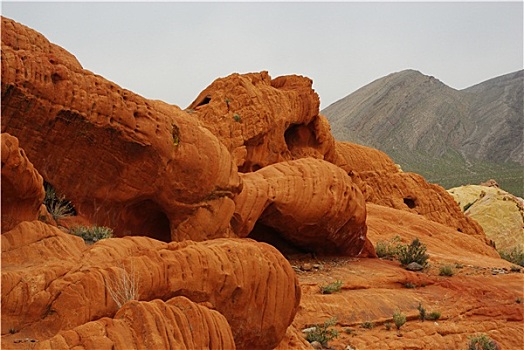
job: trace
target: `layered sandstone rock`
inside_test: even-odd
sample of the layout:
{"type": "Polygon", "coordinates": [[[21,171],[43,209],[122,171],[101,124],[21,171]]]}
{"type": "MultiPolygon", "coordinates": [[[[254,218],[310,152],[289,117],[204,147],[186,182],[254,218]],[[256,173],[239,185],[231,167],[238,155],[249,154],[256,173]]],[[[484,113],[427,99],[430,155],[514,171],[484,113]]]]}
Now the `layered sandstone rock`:
{"type": "Polygon", "coordinates": [[[188,239],[202,240],[208,238],[228,236],[229,219],[234,209],[232,197],[240,191],[240,180],[229,152],[198,120],[177,107],[158,101],[147,100],[83,68],[71,54],[46,40],[43,36],[9,19],[2,18],[2,132],[7,132],[17,137],[26,153],[45,180],[51,184],[73,204],[78,214],[86,216],[94,223],[112,227],[117,235],[146,235],[165,241],[188,239]]]}
{"type": "Polygon", "coordinates": [[[524,251],[524,201],[520,198],[500,189],[496,186],[468,185],[449,189],[448,191],[453,197],[465,214],[479,223],[482,227],[487,237],[495,242],[497,249],[505,251],[509,251],[516,248],[524,251]]]}
{"type": "Polygon", "coordinates": [[[229,324],[223,315],[206,307],[194,303],[184,297],[176,297],[164,302],[158,299],[150,302],[144,302],[132,301],[124,305],[116,314],[114,318],[104,318],[81,325],[71,330],[61,332],[52,338],[36,344],[35,349],[66,349],[78,347],[86,349],[182,349],[232,349],[236,348],[229,324]]]}
{"type": "Polygon", "coordinates": [[[1,181],[2,185],[1,196],[1,229],[3,233],[15,227],[19,223],[23,221],[31,221],[37,219],[39,211],[45,195],[42,178],[27,157],[23,149],[19,147],[18,139],[6,133],[0,135],[1,149],[1,181]]]}
{"type": "MultiPolygon", "coordinates": [[[[296,277],[290,265],[278,251],[269,245],[244,239],[220,239],[197,243],[190,241],[166,244],[146,237],[129,237],[102,240],[86,249],[81,239],[65,233],[53,227],[37,221],[22,223],[13,230],[2,235],[2,345],[11,344],[15,338],[26,337],[44,340],[64,332],[84,325],[82,329],[100,328],[107,323],[87,324],[107,316],[113,318],[119,307],[111,296],[110,287],[125,276],[137,283],[139,300],[170,300],[176,296],[184,296],[197,303],[205,303],[224,316],[230,326],[237,347],[248,349],[270,349],[276,346],[284,336],[296,313],[300,299],[300,291],[296,277]],[[64,247],[53,253],[46,253],[51,247],[64,247]],[[13,336],[6,335],[9,329],[17,330],[13,336]],[[40,254],[46,254],[45,265],[40,254]]],[[[117,326],[138,331],[139,316],[127,317],[128,311],[124,308],[114,318],[126,318],[126,325],[117,326]]],[[[127,307],[132,309],[149,307],[136,305],[127,307]]],[[[105,342],[119,340],[110,336],[105,342]]]]}
{"type": "Polygon", "coordinates": [[[312,157],[331,161],[335,157],[334,148],[334,140],[330,132],[329,124],[324,116],[319,115],[319,97],[312,88],[312,80],[302,76],[283,76],[272,79],[266,71],[258,73],[233,74],[225,78],[219,78],[206,88],[188,108],[199,119],[224,143],[235,158],[240,171],[245,172],[254,171],[274,163],[306,157],[312,157]]]}
{"type": "Polygon", "coordinates": [[[242,177],[244,185],[243,190],[235,199],[237,209],[234,216],[233,227],[239,236],[244,237],[251,233],[256,224],[259,224],[260,235],[278,235],[285,240],[307,251],[355,256],[362,252],[366,237],[366,211],[364,199],[358,187],[352,183],[351,178],[340,168],[328,162],[318,159],[309,158],[270,165],[255,172],[246,174],[242,177]]]}

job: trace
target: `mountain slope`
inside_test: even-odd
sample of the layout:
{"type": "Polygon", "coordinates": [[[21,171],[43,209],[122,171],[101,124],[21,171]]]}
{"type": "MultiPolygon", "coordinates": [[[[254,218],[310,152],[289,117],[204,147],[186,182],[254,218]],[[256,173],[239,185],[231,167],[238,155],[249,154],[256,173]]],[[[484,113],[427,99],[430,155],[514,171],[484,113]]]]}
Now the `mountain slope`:
{"type": "Polygon", "coordinates": [[[339,140],[350,141],[377,148],[387,153],[406,170],[420,173],[429,180],[447,187],[483,181],[488,177],[496,178],[499,183],[509,191],[521,196],[523,191],[522,174],[524,167],[524,148],[523,139],[524,117],[522,100],[524,71],[515,72],[489,80],[464,90],[456,90],[431,77],[414,70],[405,70],[379,79],[325,108],[322,112],[330,121],[334,136],[339,140]]]}

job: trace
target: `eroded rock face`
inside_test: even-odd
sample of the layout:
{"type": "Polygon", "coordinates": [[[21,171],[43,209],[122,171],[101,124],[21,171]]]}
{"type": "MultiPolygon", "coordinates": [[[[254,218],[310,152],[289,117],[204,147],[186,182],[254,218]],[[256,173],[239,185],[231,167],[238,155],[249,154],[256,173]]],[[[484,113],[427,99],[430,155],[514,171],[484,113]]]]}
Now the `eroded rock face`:
{"type": "Polygon", "coordinates": [[[325,118],[319,114],[319,97],[312,88],[312,80],[302,76],[283,76],[272,79],[267,72],[241,74],[235,74],[215,80],[210,86],[203,90],[194,102],[187,109],[198,118],[224,143],[235,158],[240,171],[245,172],[255,171],[268,165],[297,158],[310,157],[330,160],[334,155],[334,140],[330,132],[329,124],[325,118]]]}
{"type": "Polygon", "coordinates": [[[184,297],[176,297],[164,302],[158,299],[148,302],[131,301],[123,306],[116,314],[114,318],[104,318],[84,324],[68,331],[63,331],[50,339],[37,343],[35,349],[52,349],[81,347],[87,349],[109,349],[113,348],[130,349],[138,348],[161,349],[230,349],[236,348],[229,324],[223,315],[218,312],[197,304],[184,297]]]}
{"type": "Polygon", "coordinates": [[[238,208],[234,216],[234,229],[239,236],[244,237],[251,233],[257,223],[266,226],[260,229],[271,235],[269,228],[278,231],[277,235],[307,251],[355,256],[362,252],[366,238],[366,211],[364,199],[358,187],[352,183],[351,178],[340,168],[326,161],[310,158],[284,162],[268,166],[253,173],[244,174],[242,178],[244,183],[243,191],[235,199],[238,208]]]}
{"type": "Polygon", "coordinates": [[[232,197],[240,191],[240,181],[230,153],[198,120],[177,107],[158,101],[147,100],[83,68],[73,56],[32,30],[9,19],[2,18],[2,132],[7,132],[17,137],[28,156],[45,180],[72,202],[78,214],[89,218],[96,224],[112,227],[117,235],[147,235],[160,240],[203,239],[228,236],[229,219],[233,212],[232,197]]]}
{"type": "Polygon", "coordinates": [[[6,133],[0,135],[1,145],[1,156],[2,160],[1,175],[1,182],[2,186],[1,195],[1,229],[3,233],[15,227],[19,223],[23,221],[31,221],[37,219],[39,211],[45,195],[42,178],[27,157],[23,149],[19,147],[18,139],[6,133]]]}
{"type": "Polygon", "coordinates": [[[412,212],[423,216],[431,220],[453,228],[460,232],[476,236],[483,241],[487,242],[481,226],[476,222],[465,216],[452,198],[445,189],[438,185],[428,183],[423,177],[417,174],[402,172],[386,154],[375,149],[354,144],[337,142],[337,151],[340,156],[341,162],[340,166],[344,168],[352,177],[355,183],[359,185],[365,197],[367,202],[412,212]]]}
{"type": "MultiPolygon", "coordinates": [[[[86,248],[80,238],[64,233],[55,227],[36,221],[24,223],[2,235],[2,345],[12,343],[14,338],[28,337],[44,340],[67,331],[104,317],[113,318],[118,308],[116,301],[111,297],[108,286],[121,279],[124,273],[137,282],[139,300],[169,300],[177,296],[184,296],[197,303],[205,303],[225,317],[230,326],[237,347],[248,349],[270,349],[276,346],[284,336],[296,313],[300,300],[300,290],[293,268],[273,246],[247,239],[219,239],[198,243],[190,241],[168,244],[145,237],[133,237],[106,239],[86,248]],[[53,253],[46,252],[56,246],[64,248],[53,253]],[[18,330],[13,336],[6,335],[10,329],[18,330]],[[46,254],[45,266],[40,254],[46,254]]],[[[127,317],[127,311],[121,310],[114,318],[126,318],[127,326],[137,316],[127,317]]],[[[132,327],[136,332],[139,320],[135,319],[132,327]]],[[[127,307],[133,310],[147,305],[127,307]]],[[[103,322],[92,326],[102,328],[103,322]]],[[[148,317],[155,317],[155,312],[148,317]]]]}

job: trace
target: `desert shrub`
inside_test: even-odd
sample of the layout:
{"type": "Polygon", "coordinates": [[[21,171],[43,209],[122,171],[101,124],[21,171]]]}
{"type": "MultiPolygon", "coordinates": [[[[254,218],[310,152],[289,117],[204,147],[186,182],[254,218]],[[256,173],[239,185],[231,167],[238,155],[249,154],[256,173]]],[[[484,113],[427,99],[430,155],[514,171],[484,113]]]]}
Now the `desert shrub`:
{"type": "Polygon", "coordinates": [[[398,311],[393,314],[393,321],[398,330],[405,324],[406,320],[406,315],[402,313],[399,311],[398,311]]]}
{"type": "Polygon", "coordinates": [[[486,335],[482,334],[477,336],[469,338],[468,346],[467,350],[498,350],[501,348],[500,347],[497,342],[486,335]]]}
{"type": "Polygon", "coordinates": [[[233,118],[235,122],[241,122],[241,118],[240,115],[236,114],[234,114],[233,118]]]}
{"type": "Polygon", "coordinates": [[[427,260],[430,256],[426,254],[426,246],[417,238],[415,238],[410,245],[405,245],[399,244],[397,247],[397,251],[398,259],[403,266],[407,265],[413,262],[415,262],[423,266],[427,266],[427,260]]]}
{"type": "Polygon", "coordinates": [[[47,210],[55,220],[65,217],[75,215],[76,213],[73,206],[70,201],[66,200],[64,196],[59,196],[56,192],[54,188],[48,182],[44,182],[45,195],[43,204],[46,206],[47,210]]]}
{"type": "Polygon", "coordinates": [[[412,289],[416,288],[416,285],[410,282],[407,282],[403,284],[404,287],[408,289],[412,289]]]}
{"type": "Polygon", "coordinates": [[[85,242],[89,243],[93,243],[106,238],[111,238],[114,231],[110,228],[102,226],[77,226],[70,229],[70,233],[83,238],[85,242]]]}
{"type": "Polygon", "coordinates": [[[320,286],[321,295],[322,294],[331,294],[340,291],[342,286],[343,282],[339,280],[324,286],[320,286]]]}
{"type": "Polygon", "coordinates": [[[454,271],[452,267],[448,265],[444,266],[441,266],[439,271],[439,275],[442,276],[447,276],[449,277],[454,275],[454,271]]]}
{"type": "Polygon", "coordinates": [[[331,318],[324,322],[324,324],[319,324],[315,325],[315,330],[308,332],[306,336],[306,340],[311,343],[317,340],[323,347],[327,347],[328,342],[338,337],[338,330],[330,328],[336,324],[336,318],[331,318]]]}
{"type": "Polygon", "coordinates": [[[374,323],[370,321],[366,321],[361,324],[361,327],[366,329],[370,329],[374,328],[374,323]]]}
{"type": "Polygon", "coordinates": [[[426,311],[424,307],[423,307],[421,303],[420,302],[417,308],[419,311],[419,317],[421,321],[424,321],[426,318],[426,311]]]}
{"type": "Polygon", "coordinates": [[[427,320],[431,320],[435,321],[441,318],[441,313],[437,311],[432,311],[425,317],[427,320]]]}
{"type": "Polygon", "coordinates": [[[123,267],[118,268],[115,273],[106,279],[105,284],[106,288],[110,295],[120,309],[126,302],[132,300],[138,300],[139,296],[139,279],[137,274],[132,265],[129,270],[123,267]]]}
{"type": "Polygon", "coordinates": [[[392,259],[396,257],[397,255],[397,248],[400,242],[400,238],[398,235],[388,241],[378,241],[375,247],[376,254],[380,258],[388,259],[392,259]]]}
{"type": "Polygon", "coordinates": [[[518,247],[516,247],[511,250],[507,251],[499,251],[500,256],[505,260],[506,260],[514,264],[524,267],[524,252],[518,247]]]}
{"type": "Polygon", "coordinates": [[[385,322],[384,325],[386,330],[389,330],[387,331],[391,330],[391,323],[389,322],[385,322]]]}

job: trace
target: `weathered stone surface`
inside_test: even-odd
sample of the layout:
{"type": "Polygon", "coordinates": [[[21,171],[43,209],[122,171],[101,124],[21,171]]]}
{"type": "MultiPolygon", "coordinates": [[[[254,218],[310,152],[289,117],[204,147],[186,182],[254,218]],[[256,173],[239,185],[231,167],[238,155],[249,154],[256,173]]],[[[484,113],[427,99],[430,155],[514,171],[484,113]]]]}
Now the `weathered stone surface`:
{"type": "Polygon", "coordinates": [[[468,185],[449,189],[448,191],[453,197],[465,214],[479,223],[482,227],[489,239],[495,242],[497,249],[508,251],[517,248],[524,250],[524,201],[520,198],[513,195],[496,187],[490,187],[479,185],[468,185]]]}
{"type": "Polygon", "coordinates": [[[312,88],[312,79],[300,76],[283,76],[272,79],[266,71],[258,73],[236,74],[215,80],[210,86],[203,90],[194,102],[188,107],[190,112],[203,122],[227,147],[234,156],[241,172],[254,171],[271,164],[308,156],[328,160],[335,156],[334,149],[334,140],[330,132],[329,124],[324,116],[319,115],[319,97],[312,88]]]}
{"type": "Polygon", "coordinates": [[[238,208],[234,216],[233,228],[239,236],[244,237],[251,233],[257,223],[278,231],[273,233],[307,251],[342,254],[355,256],[362,252],[366,238],[366,211],[364,199],[358,187],[352,183],[351,178],[340,168],[326,161],[310,158],[278,163],[265,167],[254,173],[244,174],[242,178],[244,185],[243,190],[235,199],[238,208]]]}
{"type": "Polygon", "coordinates": [[[3,233],[15,227],[19,223],[23,221],[29,221],[37,219],[39,211],[45,195],[43,184],[43,179],[27,157],[23,149],[19,147],[18,139],[4,132],[1,136],[1,182],[2,186],[1,195],[1,229],[3,233]]]}
{"type": "Polygon", "coordinates": [[[207,303],[227,319],[238,348],[255,349],[270,349],[276,346],[284,336],[296,313],[300,299],[300,291],[294,271],[281,254],[272,246],[247,239],[220,239],[197,243],[189,241],[182,243],[164,243],[145,237],[112,238],[100,241],[82,251],[82,240],[38,221],[19,225],[16,229],[2,235],[2,344],[10,344],[14,339],[29,337],[41,340],[49,339],[62,331],[67,331],[104,317],[113,317],[118,309],[116,302],[112,299],[106,286],[122,277],[124,270],[137,281],[140,300],[170,299],[176,296],[184,296],[197,303],[207,303]],[[44,263],[39,254],[46,254],[44,247],[63,246],[63,251],[58,250],[44,263]],[[15,335],[7,334],[11,328],[17,331],[15,335]]]}
{"type": "Polygon", "coordinates": [[[210,238],[228,236],[229,219],[233,212],[232,197],[240,191],[240,181],[229,151],[197,119],[175,106],[158,101],[147,100],[83,68],[73,56],[32,30],[9,19],[2,17],[2,102],[2,131],[14,135],[44,179],[73,203],[78,214],[88,217],[92,222],[114,228],[117,236],[146,234],[162,241],[210,238]]]}
{"type": "Polygon", "coordinates": [[[164,302],[158,299],[148,302],[132,301],[124,305],[116,314],[114,318],[104,318],[81,325],[71,330],[61,332],[57,335],[36,345],[35,349],[56,349],[63,348],[68,349],[78,347],[85,349],[182,349],[232,349],[236,348],[229,324],[225,318],[218,312],[197,304],[184,297],[176,297],[164,302]]]}

